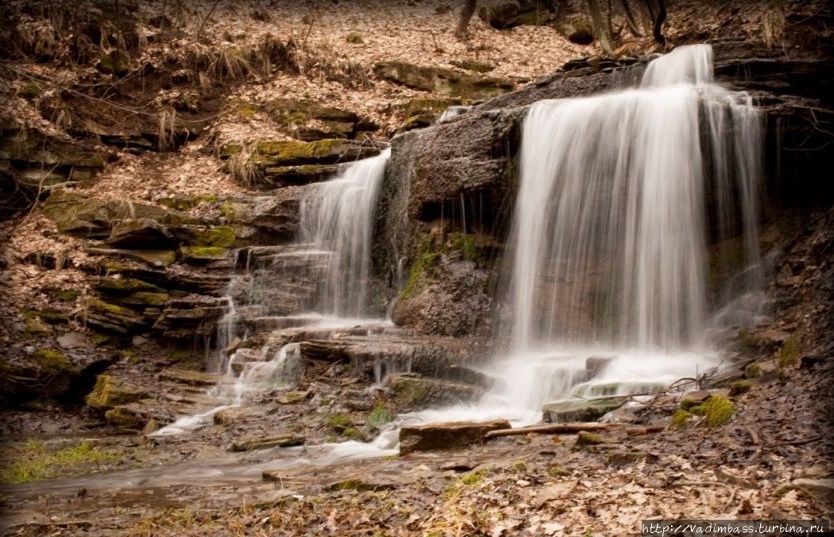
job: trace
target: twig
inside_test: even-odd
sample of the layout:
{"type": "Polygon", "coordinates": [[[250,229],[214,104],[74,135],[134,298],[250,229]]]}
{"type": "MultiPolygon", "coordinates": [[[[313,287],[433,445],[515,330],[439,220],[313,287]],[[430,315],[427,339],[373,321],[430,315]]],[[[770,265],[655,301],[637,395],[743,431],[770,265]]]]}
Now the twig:
{"type": "Polygon", "coordinates": [[[215,10],[220,1],[221,0],[215,0],[210,9],[208,13],[201,23],[196,33],[196,37],[199,38],[204,26],[215,10]]]}
{"type": "Polygon", "coordinates": [[[486,432],[484,437],[487,439],[497,437],[525,435],[530,433],[543,434],[570,434],[585,431],[591,431],[608,430],[619,426],[619,424],[579,423],[570,423],[566,424],[557,424],[536,426],[522,427],[510,429],[500,429],[486,432]]]}
{"type": "Polygon", "coordinates": [[[798,440],[790,441],[785,441],[772,444],[766,447],[792,446],[804,445],[816,442],[824,438],[821,434],[816,436],[798,440]]]}

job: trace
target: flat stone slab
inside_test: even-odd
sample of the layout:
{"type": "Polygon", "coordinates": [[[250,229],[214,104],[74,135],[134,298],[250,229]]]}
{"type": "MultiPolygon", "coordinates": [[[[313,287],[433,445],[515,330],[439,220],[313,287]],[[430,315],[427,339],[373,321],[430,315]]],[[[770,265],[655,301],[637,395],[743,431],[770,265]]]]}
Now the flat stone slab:
{"type": "Polygon", "coordinates": [[[509,420],[495,420],[486,422],[451,422],[401,427],[399,438],[400,442],[400,455],[405,455],[413,452],[458,449],[464,448],[474,444],[479,444],[485,442],[485,434],[490,431],[510,428],[509,420]]]}
{"type": "Polygon", "coordinates": [[[543,421],[553,423],[588,422],[597,420],[607,413],[622,406],[626,400],[625,398],[606,398],[585,399],[572,399],[552,402],[548,403],[543,406],[543,421]]]}

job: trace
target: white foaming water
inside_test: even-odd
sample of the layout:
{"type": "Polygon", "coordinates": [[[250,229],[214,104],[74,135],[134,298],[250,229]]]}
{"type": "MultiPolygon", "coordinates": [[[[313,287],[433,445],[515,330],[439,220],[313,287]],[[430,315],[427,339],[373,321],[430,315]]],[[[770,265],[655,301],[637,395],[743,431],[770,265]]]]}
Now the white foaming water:
{"type": "Polygon", "coordinates": [[[521,157],[521,187],[515,212],[512,299],[515,322],[511,332],[515,352],[525,352],[557,342],[612,344],[619,348],[683,350],[704,347],[707,322],[706,289],[707,189],[718,191],[720,213],[741,214],[748,236],[747,258],[754,263],[758,261],[755,240],[757,165],[759,134],[758,119],[749,97],[708,84],[702,63],[712,57],[708,46],[683,47],[649,65],[643,88],[588,98],[542,101],[532,107],[525,121],[521,157]],[[707,176],[705,160],[711,158],[716,172],[707,176]],[[740,191],[740,204],[722,197],[740,191]]]}
{"type": "Polygon", "coordinates": [[[452,119],[459,116],[469,112],[473,107],[469,105],[453,105],[455,106],[450,106],[443,111],[439,117],[436,122],[439,123],[443,123],[452,119]]]}
{"type": "Polygon", "coordinates": [[[510,342],[509,354],[484,371],[504,381],[476,405],[421,412],[404,418],[425,421],[508,418],[516,425],[539,422],[542,405],[555,399],[651,393],[683,378],[692,378],[721,366],[721,353],[711,349],[706,330],[713,326],[707,302],[707,233],[717,243],[741,234],[744,263],[749,267],[734,292],[748,298],[736,301],[754,307],[761,290],[757,228],[761,133],[758,115],[748,94],[731,92],[713,84],[712,49],[707,46],[689,46],[651,62],[639,88],[585,98],[541,101],[531,107],[523,125],[520,186],[510,244],[513,248],[509,302],[514,321],[500,337],[510,342]],[[590,368],[588,358],[606,357],[600,368],[590,368]]]}
{"type": "Polygon", "coordinates": [[[301,205],[301,225],[298,240],[317,245],[320,249],[332,252],[320,297],[316,308],[324,313],[340,316],[360,317],[367,312],[372,236],[376,204],[387,161],[390,156],[390,149],[386,149],[377,156],[360,161],[352,165],[339,177],[321,184],[301,205]]]}
{"type": "MultiPolygon", "coordinates": [[[[357,162],[348,167],[339,177],[321,184],[301,203],[301,224],[296,248],[279,253],[285,265],[291,259],[328,259],[328,267],[318,295],[317,306],[324,314],[313,312],[267,317],[266,320],[306,326],[320,330],[352,328],[363,324],[376,325],[389,323],[378,319],[370,320],[362,318],[367,312],[370,254],[376,202],[390,151],[386,149],[377,156],[357,162]]],[[[159,436],[188,433],[207,425],[219,410],[244,404],[247,395],[292,384],[298,373],[300,356],[297,343],[275,349],[268,343],[252,361],[253,354],[246,349],[248,362],[240,363],[240,374],[232,386],[221,384],[212,389],[210,394],[218,398],[222,404],[204,412],[181,418],[154,433],[159,436]]],[[[224,350],[238,335],[240,314],[232,296],[240,294],[235,287],[242,284],[244,279],[233,276],[227,294],[229,309],[218,324],[218,352],[207,361],[207,369],[233,376],[240,349],[227,358],[224,350]]]]}

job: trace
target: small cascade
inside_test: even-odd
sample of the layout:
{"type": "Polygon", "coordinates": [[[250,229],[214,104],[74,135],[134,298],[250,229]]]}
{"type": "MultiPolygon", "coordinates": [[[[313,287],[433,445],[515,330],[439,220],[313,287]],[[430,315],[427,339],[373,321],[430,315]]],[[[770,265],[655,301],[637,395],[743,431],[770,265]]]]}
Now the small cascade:
{"type": "MultiPolygon", "coordinates": [[[[294,244],[251,247],[245,250],[245,270],[231,278],[227,292],[228,310],[218,323],[216,352],[208,357],[206,369],[237,378],[234,383],[221,383],[210,391],[221,405],[207,411],[180,419],[153,434],[164,435],[185,433],[206,425],[217,412],[226,408],[245,404],[249,396],[266,391],[285,388],[293,384],[300,370],[300,352],[298,343],[287,343],[282,332],[302,329],[315,332],[317,337],[328,338],[334,331],[352,329],[363,323],[377,327],[381,321],[362,319],[369,316],[370,253],[376,203],[390,151],[386,149],[380,155],[351,164],[338,178],[311,187],[311,192],[301,203],[299,236],[294,244]],[[255,348],[243,344],[250,335],[271,333],[278,336],[275,344],[271,336],[255,348]]],[[[237,252],[233,267],[240,266],[242,252],[237,252]]]]}
{"type": "Polygon", "coordinates": [[[439,117],[436,122],[439,123],[443,123],[464,114],[468,112],[473,108],[469,105],[453,105],[445,109],[439,117]]]}
{"type": "Polygon", "coordinates": [[[322,280],[318,299],[312,308],[328,315],[357,318],[368,314],[368,298],[370,274],[371,245],[376,203],[390,149],[385,149],[380,155],[360,161],[350,166],[340,177],[321,184],[302,204],[299,238],[301,242],[314,244],[318,250],[330,252],[329,263],[322,280]]]}

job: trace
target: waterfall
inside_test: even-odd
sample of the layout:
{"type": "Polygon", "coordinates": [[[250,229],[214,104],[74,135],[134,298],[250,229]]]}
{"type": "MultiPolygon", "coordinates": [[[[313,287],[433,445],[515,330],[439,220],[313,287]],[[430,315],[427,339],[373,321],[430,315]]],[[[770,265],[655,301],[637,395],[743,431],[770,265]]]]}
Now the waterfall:
{"type": "Polygon", "coordinates": [[[540,101],[532,106],[524,122],[520,163],[521,177],[511,242],[515,247],[510,301],[515,317],[510,336],[515,353],[531,351],[557,343],[580,345],[601,344],[617,348],[682,350],[704,348],[709,311],[707,300],[707,244],[712,229],[715,237],[731,236],[734,227],[743,229],[746,261],[754,264],[758,257],[756,227],[761,133],[758,116],[747,93],[734,93],[713,84],[712,49],[705,45],[681,47],[649,64],[639,88],[585,98],[540,101]]]}
{"type": "Polygon", "coordinates": [[[360,317],[368,313],[368,286],[370,275],[371,244],[376,204],[390,150],[386,149],[377,156],[354,163],[341,176],[317,186],[314,192],[303,201],[301,207],[301,225],[299,233],[300,242],[313,244],[318,249],[331,252],[328,267],[322,279],[318,302],[315,306],[321,313],[343,317],[360,317]]]}

